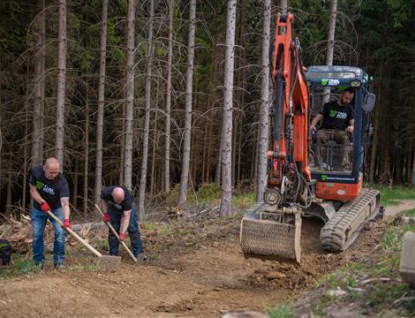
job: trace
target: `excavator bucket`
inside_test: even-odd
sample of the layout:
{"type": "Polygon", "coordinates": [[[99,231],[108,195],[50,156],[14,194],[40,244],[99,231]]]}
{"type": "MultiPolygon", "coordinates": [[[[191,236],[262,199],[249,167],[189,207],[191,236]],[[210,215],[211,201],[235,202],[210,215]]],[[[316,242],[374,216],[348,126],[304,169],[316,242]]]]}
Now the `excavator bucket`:
{"type": "Polygon", "coordinates": [[[290,259],[300,263],[301,257],[301,226],[302,222],[300,209],[295,212],[286,214],[287,213],[277,214],[264,211],[254,212],[247,212],[241,221],[240,238],[240,242],[243,253],[246,257],[250,257],[277,258],[290,259]]]}

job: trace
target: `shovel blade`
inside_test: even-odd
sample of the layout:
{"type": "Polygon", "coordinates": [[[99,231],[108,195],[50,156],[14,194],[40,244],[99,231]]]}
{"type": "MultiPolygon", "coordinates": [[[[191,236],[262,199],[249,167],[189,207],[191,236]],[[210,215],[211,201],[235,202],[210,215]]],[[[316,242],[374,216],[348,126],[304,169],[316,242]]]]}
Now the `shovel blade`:
{"type": "Polygon", "coordinates": [[[121,262],[121,257],[119,256],[115,256],[101,255],[103,256],[99,257],[97,264],[97,269],[100,271],[109,271],[113,272],[116,271],[121,262]]]}

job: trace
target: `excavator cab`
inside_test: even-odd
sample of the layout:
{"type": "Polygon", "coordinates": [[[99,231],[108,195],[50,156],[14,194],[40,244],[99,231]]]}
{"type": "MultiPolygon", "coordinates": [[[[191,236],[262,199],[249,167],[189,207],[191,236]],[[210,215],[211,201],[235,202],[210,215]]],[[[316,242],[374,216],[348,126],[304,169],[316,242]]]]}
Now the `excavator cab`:
{"type": "Polygon", "coordinates": [[[375,100],[375,95],[371,93],[371,85],[369,75],[361,68],[349,66],[312,66],[307,69],[306,77],[309,95],[310,121],[317,115],[325,103],[337,99],[344,90],[352,88],[355,96],[350,104],[354,111],[354,131],[349,136],[349,141],[343,144],[337,143],[335,138],[336,130],[325,130],[328,139],[324,144],[319,142],[313,132],[311,135],[311,141],[309,145],[309,166],[313,179],[317,180],[316,197],[324,199],[345,201],[355,199],[362,188],[364,157],[371,131],[370,120],[370,113],[374,106],[375,100]]]}

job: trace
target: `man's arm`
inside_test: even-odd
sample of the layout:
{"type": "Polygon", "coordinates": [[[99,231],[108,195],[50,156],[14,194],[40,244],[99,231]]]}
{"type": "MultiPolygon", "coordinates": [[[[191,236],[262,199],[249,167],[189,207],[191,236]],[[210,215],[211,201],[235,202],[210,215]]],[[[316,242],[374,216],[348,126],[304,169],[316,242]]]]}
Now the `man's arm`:
{"type": "Polygon", "coordinates": [[[354,129],[354,119],[352,119],[349,121],[349,125],[346,129],[346,132],[353,133],[354,129]]]}
{"type": "Polygon", "coordinates": [[[127,211],[124,211],[123,217],[123,221],[121,233],[124,234],[125,234],[128,228],[130,220],[131,214],[131,209],[127,211]]]}
{"type": "Polygon", "coordinates": [[[35,202],[36,201],[39,204],[44,201],[45,201],[40,195],[35,186],[30,184],[29,187],[30,185],[30,192],[31,196],[35,202]]]}
{"type": "Polygon", "coordinates": [[[61,197],[60,200],[62,207],[62,208],[64,219],[69,219],[70,215],[69,200],[69,198],[67,197],[61,197]]]}
{"type": "Polygon", "coordinates": [[[106,200],[102,199],[101,200],[101,205],[105,214],[106,213],[108,212],[108,205],[106,200]]]}
{"type": "Polygon", "coordinates": [[[310,130],[312,131],[316,129],[316,127],[315,127],[320,120],[323,119],[324,116],[320,113],[316,115],[313,119],[310,125],[310,130]]]}

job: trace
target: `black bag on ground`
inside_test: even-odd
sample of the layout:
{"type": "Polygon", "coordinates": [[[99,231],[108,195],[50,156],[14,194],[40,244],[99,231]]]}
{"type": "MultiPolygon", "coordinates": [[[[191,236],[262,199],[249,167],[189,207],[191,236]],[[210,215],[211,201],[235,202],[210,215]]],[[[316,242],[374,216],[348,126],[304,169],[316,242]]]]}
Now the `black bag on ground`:
{"type": "Polygon", "coordinates": [[[0,239],[0,266],[3,265],[9,265],[11,260],[12,247],[10,242],[4,239],[0,239]]]}

